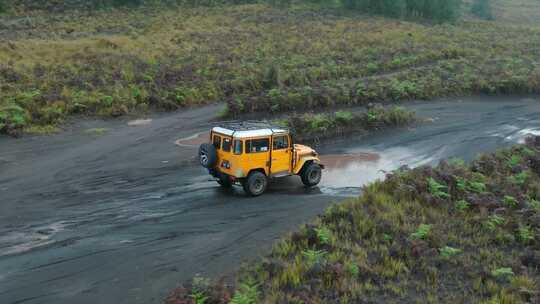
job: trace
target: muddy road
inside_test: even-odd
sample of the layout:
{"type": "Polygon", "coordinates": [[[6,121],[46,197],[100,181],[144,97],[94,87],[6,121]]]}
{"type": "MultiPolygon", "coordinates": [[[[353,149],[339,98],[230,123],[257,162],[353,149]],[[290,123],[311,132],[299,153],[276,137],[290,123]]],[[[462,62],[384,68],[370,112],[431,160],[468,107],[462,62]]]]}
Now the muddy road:
{"type": "Polygon", "coordinates": [[[239,264],[266,252],[275,239],[314,217],[331,203],[344,197],[358,195],[362,184],[382,176],[382,170],[390,170],[405,164],[414,166],[436,162],[440,159],[455,156],[470,159],[480,152],[492,150],[518,142],[528,134],[540,134],[540,101],[533,98],[479,98],[411,104],[420,117],[433,119],[415,128],[389,131],[362,138],[350,138],[318,148],[330,165],[319,188],[305,190],[296,177],[275,183],[263,197],[245,198],[240,189],[221,190],[192,159],[197,148],[175,145],[177,140],[208,129],[208,122],[220,109],[216,106],[157,116],[141,121],[85,121],[69,128],[61,134],[46,137],[0,138],[0,303],[159,303],[178,283],[195,275],[214,276],[233,272],[239,264]]]}

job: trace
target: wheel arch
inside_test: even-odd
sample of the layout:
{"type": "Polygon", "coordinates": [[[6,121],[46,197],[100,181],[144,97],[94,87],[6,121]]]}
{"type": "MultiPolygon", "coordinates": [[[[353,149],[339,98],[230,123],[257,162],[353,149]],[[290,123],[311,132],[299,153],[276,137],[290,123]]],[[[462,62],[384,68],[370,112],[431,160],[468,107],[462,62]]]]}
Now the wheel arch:
{"type": "Polygon", "coordinates": [[[319,159],[316,157],[302,157],[297,164],[294,169],[294,174],[299,175],[301,175],[304,169],[305,168],[312,163],[314,163],[319,164],[324,170],[324,166],[321,163],[319,159]]]}
{"type": "Polygon", "coordinates": [[[264,174],[266,176],[268,176],[266,170],[263,168],[254,168],[256,169],[251,169],[246,176],[246,178],[253,172],[260,172],[264,174]]]}

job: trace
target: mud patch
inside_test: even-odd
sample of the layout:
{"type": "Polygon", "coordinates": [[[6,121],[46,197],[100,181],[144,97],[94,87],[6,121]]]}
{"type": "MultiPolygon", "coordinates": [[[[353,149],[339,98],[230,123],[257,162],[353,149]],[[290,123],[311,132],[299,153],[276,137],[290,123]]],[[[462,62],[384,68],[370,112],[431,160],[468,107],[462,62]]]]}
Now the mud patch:
{"type": "Polygon", "coordinates": [[[200,132],[185,138],[179,139],[175,141],[176,146],[187,147],[196,147],[203,143],[208,142],[209,136],[209,132],[200,132]]]}
{"type": "Polygon", "coordinates": [[[53,237],[57,234],[65,229],[65,222],[58,222],[51,224],[28,229],[28,231],[17,231],[9,232],[1,236],[0,237],[0,247],[2,250],[0,256],[5,256],[14,254],[18,254],[30,251],[37,248],[54,243],[53,237]]]}
{"type": "Polygon", "coordinates": [[[365,152],[363,153],[336,154],[324,155],[320,156],[322,163],[328,168],[336,169],[339,168],[343,168],[347,167],[350,163],[355,162],[361,162],[370,163],[378,161],[380,158],[379,154],[365,152]]]}

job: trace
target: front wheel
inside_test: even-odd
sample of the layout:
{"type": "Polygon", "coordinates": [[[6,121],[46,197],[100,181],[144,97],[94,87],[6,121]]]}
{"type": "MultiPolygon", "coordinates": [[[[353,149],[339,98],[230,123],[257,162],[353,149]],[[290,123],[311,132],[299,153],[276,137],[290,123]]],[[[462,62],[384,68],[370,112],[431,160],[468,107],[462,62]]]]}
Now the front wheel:
{"type": "Polygon", "coordinates": [[[244,191],[248,194],[252,196],[258,196],[264,193],[267,187],[268,182],[267,177],[263,173],[256,171],[251,173],[250,173],[248,177],[243,181],[243,185],[244,191]]]}
{"type": "Polygon", "coordinates": [[[303,171],[301,175],[301,178],[304,185],[308,187],[312,187],[316,185],[320,182],[322,175],[322,169],[320,165],[315,163],[310,163],[303,171]]]}

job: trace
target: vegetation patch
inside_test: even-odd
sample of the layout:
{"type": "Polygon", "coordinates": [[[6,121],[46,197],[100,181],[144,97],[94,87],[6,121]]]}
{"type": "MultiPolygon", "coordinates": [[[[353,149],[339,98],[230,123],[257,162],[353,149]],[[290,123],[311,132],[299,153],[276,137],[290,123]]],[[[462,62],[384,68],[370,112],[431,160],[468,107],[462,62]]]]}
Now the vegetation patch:
{"type": "MultiPolygon", "coordinates": [[[[332,206],[314,221],[277,243],[267,257],[241,271],[238,277],[239,285],[248,284],[251,290],[251,303],[475,303],[537,303],[540,299],[540,214],[537,207],[540,196],[540,137],[528,138],[525,144],[482,156],[468,165],[456,161],[444,162],[434,168],[425,166],[410,170],[403,168],[388,174],[385,180],[374,183],[366,187],[362,196],[332,206]],[[512,183],[508,178],[520,172],[529,172],[523,183],[512,183]],[[464,186],[471,182],[483,183],[482,191],[464,186]],[[520,162],[508,167],[508,159],[516,155],[520,156],[520,162]]],[[[235,290],[229,287],[223,298],[217,293],[205,303],[227,303],[226,295],[246,294],[245,287],[235,290]]],[[[176,292],[168,299],[167,303],[189,303],[189,292],[176,292]]],[[[211,290],[223,290],[223,284],[211,290]]]]}
{"type": "MultiPolygon", "coordinates": [[[[372,102],[395,102],[407,100],[482,93],[491,94],[538,93],[540,86],[540,48],[540,27],[535,23],[524,25],[505,23],[503,18],[494,22],[469,19],[451,24],[421,23],[366,15],[302,3],[283,10],[266,4],[230,5],[215,7],[169,7],[144,5],[137,8],[119,7],[89,12],[82,10],[17,10],[1,17],[0,29],[0,133],[16,133],[30,125],[44,126],[61,124],[69,114],[112,116],[155,110],[174,110],[221,101],[227,101],[230,116],[251,112],[280,113],[288,111],[356,105],[366,105],[372,102]]],[[[27,9],[42,3],[51,3],[55,9],[60,1],[23,1],[27,9]]],[[[117,1],[91,1],[63,1],[64,5],[91,3],[113,4],[117,1]]],[[[518,10],[510,1],[497,1],[494,10],[500,7],[518,10]]],[[[531,6],[539,4],[530,0],[519,0],[531,6]]]]}
{"type": "Polygon", "coordinates": [[[348,111],[339,111],[331,113],[307,113],[300,115],[292,115],[276,121],[276,123],[290,129],[298,142],[317,142],[322,139],[339,137],[356,133],[363,133],[390,128],[409,126],[419,121],[414,112],[409,111],[404,108],[395,106],[386,108],[379,106],[369,108],[366,112],[356,113],[348,111]]]}

